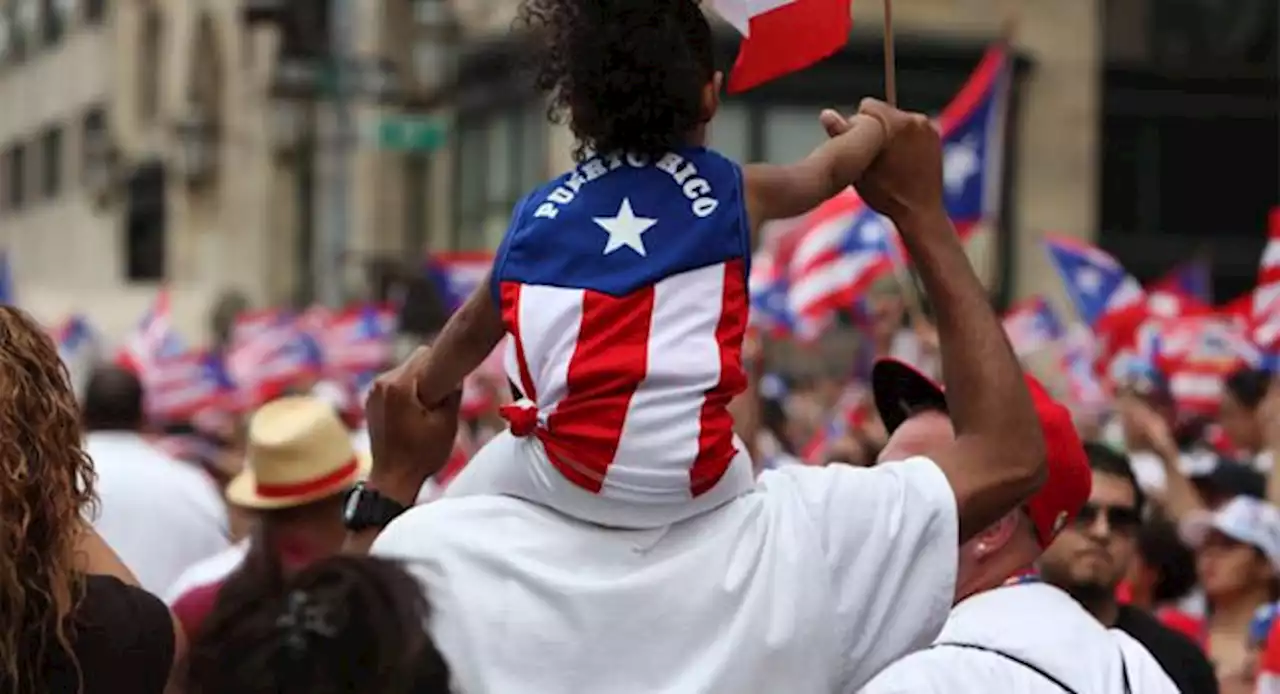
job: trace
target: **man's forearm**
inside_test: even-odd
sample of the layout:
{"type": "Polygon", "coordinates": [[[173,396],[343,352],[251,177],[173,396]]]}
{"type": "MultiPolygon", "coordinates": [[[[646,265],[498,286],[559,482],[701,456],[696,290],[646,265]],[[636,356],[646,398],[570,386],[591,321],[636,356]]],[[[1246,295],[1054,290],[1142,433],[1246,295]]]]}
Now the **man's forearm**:
{"type": "Polygon", "coordinates": [[[946,383],[948,410],[958,435],[981,434],[1001,437],[1008,446],[1027,445],[1030,452],[1042,447],[1038,424],[1019,364],[1005,336],[1003,328],[991,307],[985,290],[974,272],[949,220],[942,210],[932,213],[894,222],[900,225],[916,225],[902,234],[935,310],[941,357],[946,383]],[[934,239],[952,239],[948,242],[935,242],[934,239]],[[929,243],[919,243],[920,238],[930,239],[929,243]]]}

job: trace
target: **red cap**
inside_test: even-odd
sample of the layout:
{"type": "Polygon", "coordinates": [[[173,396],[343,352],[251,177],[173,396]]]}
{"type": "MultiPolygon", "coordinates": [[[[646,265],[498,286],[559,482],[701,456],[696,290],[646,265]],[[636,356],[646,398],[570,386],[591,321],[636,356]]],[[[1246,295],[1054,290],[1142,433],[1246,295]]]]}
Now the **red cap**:
{"type": "MultiPolygon", "coordinates": [[[[1092,475],[1088,460],[1069,410],[1053,398],[1033,376],[1024,375],[1046,443],[1048,478],[1036,494],[1027,502],[1025,509],[1035,527],[1041,547],[1047,547],[1064,527],[1073,520],[1087,501],[1091,491],[1092,475]]],[[[876,361],[872,373],[873,396],[886,429],[891,433],[918,409],[945,409],[946,405],[943,387],[905,362],[890,359],[876,361]]]]}

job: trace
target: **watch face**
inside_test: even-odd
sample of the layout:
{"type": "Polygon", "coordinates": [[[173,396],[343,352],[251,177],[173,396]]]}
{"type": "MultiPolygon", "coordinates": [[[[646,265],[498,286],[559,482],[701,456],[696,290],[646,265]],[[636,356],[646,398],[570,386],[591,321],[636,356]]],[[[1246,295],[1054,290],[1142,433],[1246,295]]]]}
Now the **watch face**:
{"type": "Polygon", "coordinates": [[[344,509],[344,518],[348,523],[355,518],[363,491],[361,487],[355,487],[347,496],[346,503],[344,509]]]}

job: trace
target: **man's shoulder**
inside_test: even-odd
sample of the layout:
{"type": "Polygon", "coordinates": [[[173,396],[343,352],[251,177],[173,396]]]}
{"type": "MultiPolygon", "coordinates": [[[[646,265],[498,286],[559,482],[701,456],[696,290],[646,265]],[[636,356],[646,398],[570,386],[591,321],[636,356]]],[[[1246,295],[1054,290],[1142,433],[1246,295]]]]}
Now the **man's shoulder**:
{"type": "MultiPolygon", "coordinates": [[[[491,535],[501,537],[503,533],[513,532],[519,535],[548,522],[549,510],[520,499],[495,494],[451,497],[447,496],[411,507],[390,523],[378,536],[371,549],[372,553],[412,557],[429,547],[441,547],[460,542],[469,543],[480,537],[491,535]]],[[[570,519],[563,518],[561,522],[570,523],[570,519]]]]}
{"type": "Polygon", "coordinates": [[[873,678],[858,694],[910,694],[938,692],[977,691],[981,689],[989,691],[1002,691],[991,679],[993,669],[959,649],[929,647],[910,654],[892,664],[873,678]]]}
{"type": "Polygon", "coordinates": [[[915,457],[904,460],[886,462],[870,467],[860,467],[838,464],[823,466],[794,465],[763,471],[758,479],[757,491],[767,495],[771,504],[790,502],[809,507],[835,505],[842,513],[881,512],[888,506],[900,506],[908,503],[915,507],[955,507],[954,494],[946,477],[936,463],[925,457],[915,457]]]}

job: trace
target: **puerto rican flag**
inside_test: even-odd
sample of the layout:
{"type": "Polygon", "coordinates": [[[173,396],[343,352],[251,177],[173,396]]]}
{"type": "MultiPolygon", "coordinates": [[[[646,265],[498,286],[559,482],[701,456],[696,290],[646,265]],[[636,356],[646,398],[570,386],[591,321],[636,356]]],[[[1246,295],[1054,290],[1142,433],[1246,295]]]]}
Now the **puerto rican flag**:
{"type": "Polygon", "coordinates": [[[142,377],[148,415],[157,420],[171,422],[188,421],[203,411],[224,409],[236,396],[235,385],[225,371],[221,358],[212,352],[193,351],[155,361],[142,377]]]}
{"type": "Polygon", "coordinates": [[[1036,296],[1016,304],[1007,311],[1003,319],[1004,329],[1017,356],[1024,357],[1058,343],[1065,335],[1064,327],[1054,311],[1044,298],[1036,296]]]}
{"type": "Polygon", "coordinates": [[[118,364],[132,370],[145,380],[148,372],[161,360],[180,355],[183,349],[182,343],[172,326],[170,310],[170,293],[166,288],[160,290],[151,308],[123,344],[116,358],[118,364]]]}
{"type": "Polygon", "coordinates": [[[753,257],[749,282],[750,302],[750,324],[752,328],[760,330],[777,337],[786,336],[792,332],[794,323],[790,315],[788,301],[788,283],[786,269],[776,262],[773,253],[760,249],[753,257]]]}
{"type": "Polygon", "coordinates": [[[322,365],[322,357],[319,345],[313,337],[301,329],[292,315],[282,311],[273,311],[247,315],[234,328],[232,341],[225,358],[227,372],[238,387],[244,408],[255,408],[276,397],[289,389],[319,375],[322,365]]]}
{"type": "Polygon", "coordinates": [[[1147,297],[1140,285],[1111,255],[1085,242],[1063,237],[1051,237],[1044,240],[1050,262],[1062,280],[1068,295],[1085,323],[1096,329],[1105,317],[1145,303],[1147,297]]]}
{"type": "Polygon", "coordinates": [[[1280,313],[1280,250],[1280,207],[1272,211],[1269,220],[1268,238],[1259,268],[1257,285],[1253,293],[1252,314],[1255,320],[1260,321],[1275,313],[1280,313]]]}
{"type": "Polygon", "coordinates": [[[1210,265],[1202,261],[1191,261],[1179,265],[1147,288],[1148,308],[1153,315],[1167,317],[1212,313],[1210,265]]]}
{"type": "Polygon", "coordinates": [[[350,307],[332,319],[324,332],[320,345],[326,370],[332,375],[345,379],[352,379],[369,372],[381,371],[390,365],[393,355],[393,341],[396,329],[396,313],[391,307],[373,304],[362,304],[350,307]]]}
{"type": "Polygon", "coordinates": [[[428,277],[434,284],[448,313],[456,311],[462,304],[483,282],[485,277],[493,266],[493,254],[487,252],[461,252],[432,254],[427,260],[425,270],[428,277]]]}
{"type": "Polygon", "coordinates": [[[51,331],[51,335],[57,347],[59,355],[63,362],[68,365],[76,363],[85,355],[91,352],[98,343],[98,337],[96,333],[83,316],[73,315],[64,320],[51,331]]]}
{"type": "Polygon", "coordinates": [[[712,0],[712,8],[743,36],[738,55],[729,77],[728,92],[738,93],[790,73],[804,69],[837,52],[845,46],[852,28],[851,0],[712,0]]]}
{"type": "Polygon", "coordinates": [[[787,274],[790,278],[787,307],[797,335],[806,340],[816,337],[836,313],[848,309],[876,280],[894,268],[894,246],[898,243],[895,231],[889,221],[865,205],[852,190],[847,190],[810,213],[806,227],[799,236],[788,259],[787,274]]]}
{"type": "Polygon", "coordinates": [[[998,43],[987,51],[956,97],[944,108],[938,119],[944,150],[944,202],[961,238],[967,238],[977,223],[995,219],[1000,211],[1005,128],[1011,72],[1011,62],[1004,46],[998,43]]]}
{"type": "Polygon", "coordinates": [[[1094,364],[1097,347],[1093,333],[1089,328],[1081,323],[1074,323],[1067,329],[1062,343],[1061,364],[1063,371],[1066,375],[1067,388],[1072,402],[1080,409],[1090,413],[1098,411],[1108,405],[1110,400],[1107,390],[1095,370],[1094,364]]]}

